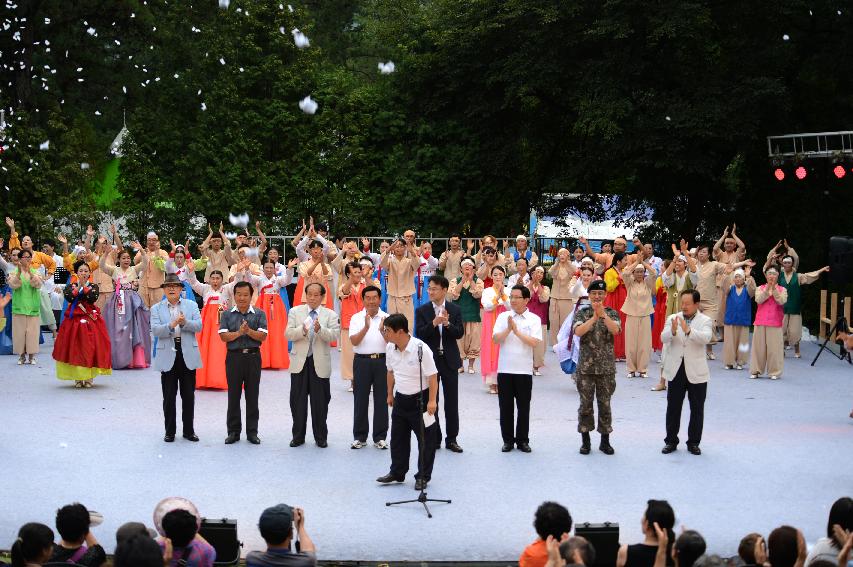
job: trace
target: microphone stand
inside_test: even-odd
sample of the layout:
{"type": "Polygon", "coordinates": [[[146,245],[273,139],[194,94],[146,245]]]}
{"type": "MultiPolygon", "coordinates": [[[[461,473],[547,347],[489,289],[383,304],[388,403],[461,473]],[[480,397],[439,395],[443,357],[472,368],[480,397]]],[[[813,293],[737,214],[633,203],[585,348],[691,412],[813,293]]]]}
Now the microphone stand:
{"type": "MultiPolygon", "coordinates": [[[[419,380],[421,392],[418,396],[418,405],[420,417],[419,462],[419,469],[422,473],[424,469],[424,453],[426,445],[426,433],[423,416],[424,411],[423,404],[423,371],[422,366],[423,350],[421,345],[418,345],[419,375],[419,380]]],[[[450,504],[452,500],[446,499],[438,499],[428,498],[423,484],[418,497],[414,499],[392,502],[386,502],[386,506],[413,503],[417,502],[422,504],[427,514],[428,518],[433,518],[427,502],[438,502],[450,504]]]]}

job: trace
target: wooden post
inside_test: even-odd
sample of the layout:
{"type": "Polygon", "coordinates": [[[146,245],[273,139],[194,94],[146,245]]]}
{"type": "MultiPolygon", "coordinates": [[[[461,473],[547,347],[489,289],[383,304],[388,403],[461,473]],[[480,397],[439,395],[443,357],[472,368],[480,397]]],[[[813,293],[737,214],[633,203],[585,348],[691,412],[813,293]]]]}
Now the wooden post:
{"type": "Polygon", "coordinates": [[[846,321],[849,326],[850,321],[851,311],[851,297],[844,297],[843,312],[846,321]]]}
{"type": "MultiPolygon", "coordinates": [[[[830,330],[836,321],[838,316],[838,293],[831,293],[830,312],[830,330]]],[[[833,342],[835,339],[835,334],[834,332],[830,338],[833,342]]]]}
{"type": "Polygon", "coordinates": [[[819,333],[818,335],[820,339],[825,339],[830,327],[829,327],[827,315],[827,300],[828,290],[821,290],[820,295],[819,327],[819,333]]]}

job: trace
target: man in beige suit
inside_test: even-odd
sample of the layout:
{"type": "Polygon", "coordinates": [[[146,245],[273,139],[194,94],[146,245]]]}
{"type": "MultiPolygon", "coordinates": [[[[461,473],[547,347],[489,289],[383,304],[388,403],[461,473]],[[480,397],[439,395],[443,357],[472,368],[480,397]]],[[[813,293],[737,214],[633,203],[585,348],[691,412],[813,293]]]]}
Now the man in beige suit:
{"type": "MultiPolygon", "coordinates": [[[[148,251],[147,256],[147,260],[148,264],[139,283],[139,294],[148,309],[163,298],[163,290],[161,287],[165,278],[165,271],[157,266],[155,259],[159,257],[164,260],[168,259],[168,254],[160,248],[160,243],[158,235],[152,231],[147,234],[146,242],[148,251]]],[[[139,265],[143,260],[142,253],[137,253],[134,259],[134,264],[139,265]]]]}
{"type": "Polygon", "coordinates": [[[696,456],[702,454],[699,446],[703,429],[704,405],[710,373],[705,354],[705,347],[713,338],[713,320],[699,310],[701,296],[697,290],[683,290],[681,294],[681,311],[673,314],[667,319],[660,339],[667,349],[664,360],[663,375],[670,382],[667,391],[666,435],[663,453],[667,454],[676,450],[679,441],[678,436],[682,409],[685,393],[688,398],[690,409],[687,444],[688,451],[696,456]]]}
{"type": "Polygon", "coordinates": [[[337,314],[324,306],[326,289],[320,283],[312,282],[306,285],[304,292],[305,303],[290,309],[285,335],[292,343],[290,363],[291,380],[290,403],[293,421],[291,447],[297,447],[305,443],[308,412],[309,396],[313,436],[318,447],[326,449],[328,432],[327,423],[328,405],[331,397],[329,380],[331,373],[330,343],[338,338],[340,331],[340,322],[337,314]]]}

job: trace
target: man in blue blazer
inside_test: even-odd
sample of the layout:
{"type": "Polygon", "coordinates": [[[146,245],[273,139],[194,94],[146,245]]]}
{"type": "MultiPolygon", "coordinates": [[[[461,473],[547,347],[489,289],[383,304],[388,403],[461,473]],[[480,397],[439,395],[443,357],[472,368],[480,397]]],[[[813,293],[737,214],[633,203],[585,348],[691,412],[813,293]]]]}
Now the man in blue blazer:
{"type": "Polygon", "coordinates": [[[193,419],[194,415],[194,395],[196,383],[196,369],[201,367],[201,360],[196,338],[196,334],[202,330],[202,322],[197,302],[180,298],[184,286],[177,275],[169,274],[161,286],[165,292],[165,300],[151,306],[151,329],[157,343],[153,364],[154,368],[161,372],[161,378],[165,424],[164,442],[173,442],[176,434],[176,397],[180,389],[182,404],[183,438],[196,443],[199,439],[194,431],[193,419]]]}

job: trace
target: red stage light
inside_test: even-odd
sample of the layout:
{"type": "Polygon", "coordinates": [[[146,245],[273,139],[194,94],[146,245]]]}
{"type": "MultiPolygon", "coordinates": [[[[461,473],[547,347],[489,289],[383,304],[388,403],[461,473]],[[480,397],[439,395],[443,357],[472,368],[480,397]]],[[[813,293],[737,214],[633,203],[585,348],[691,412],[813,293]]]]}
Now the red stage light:
{"type": "Polygon", "coordinates": [[[782,182],[785,178],[785,174],[784,170],[780,168],[776,168],[774,171],[774,175],[777,180],[782,182]]]}
{"type": "Polygon", "coordinates": [[[833,170],[833,172],[836,177],[836,178],[841,179],[846,175],[846,171],[844,167],[841,165],[836,165],[833,170]]]}
{"type": "Polygon", "coordinates": [[[801,180],[805,179],[807,176],[807,171],[805,167],[801,166],[800,166],[795,169],[795,174],[798,179],[801,180]]]}

